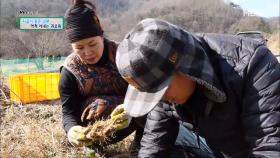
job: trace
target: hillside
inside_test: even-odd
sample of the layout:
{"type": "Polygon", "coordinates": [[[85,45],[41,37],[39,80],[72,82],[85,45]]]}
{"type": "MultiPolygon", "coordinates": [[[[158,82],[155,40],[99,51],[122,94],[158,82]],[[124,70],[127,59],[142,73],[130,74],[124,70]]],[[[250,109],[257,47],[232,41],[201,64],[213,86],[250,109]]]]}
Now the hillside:
{"type": "MultiPolygon", "coordinates": [[[[268,19],[260,17],[250,17],[244,16],[242,8],[232,3],[226,3],[222,0],[171,0],[109,0],[89,0],[96,4],[98,14],[106,35],[110,38],[118,41],[122,39],[125,34],[139,21],[148,17],[164,19],[182,27],[188,31],[193,32],[207,32],[230,33],[235,34],[236,32],[250,30],[258,30],[270,34],[280,24],[276,22],[278,17],[268,19]]],[[[1,40],[0,47],[0,58],[24,58],[40,56],[67,56],[71,50],[69,43],[65,37],[64,31],[51,32],[41,31],[21,31],[17,29],[16,21],[20,11],[26,11],[33,16],[63,16],[70,4],[70,0],[49,0],[47,3],[42,0],[1,0],[0,38],[1,40]],[[55,41],[60,41],[49,43],[45,41],[55,41]]]]}
{"type": "Polygon", "coordinates": [[[270,38],[268,40],[268,48],[276,55],[280,55],[280,32],[279,30],[275,32],[270,36],[270,38]]]}
{"type": "Polygon", "coordinates": [[[152,0],[147,0],[139,6],[137,6],[137,10],[134,5],[128,10],[120,15],[111,16],[103,19],[104,25],[107,31],[108,35],[115,39],[121,39],[125,33],[139,21],[145,18],[158,18],[166,20],[171,22],[182,27],[191,32],[219,32],[221,33],[230,32],[229,28],[241,18],[243,14],[241,8],[234,8],[220,0],[213,0],[209,1],[199,0],[175,0],[171,1],[167,0],[161,0],[161,5],[158,5],[158,1],[152,0]]]}

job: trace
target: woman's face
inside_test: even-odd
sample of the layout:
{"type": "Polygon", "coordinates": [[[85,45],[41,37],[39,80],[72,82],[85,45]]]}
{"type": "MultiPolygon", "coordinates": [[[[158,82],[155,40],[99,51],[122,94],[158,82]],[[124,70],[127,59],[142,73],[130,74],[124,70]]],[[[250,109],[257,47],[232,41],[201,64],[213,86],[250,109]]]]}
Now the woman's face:
{"type": "Polygon", "coordinates": [[[99,36],[95,36],[95,37],[86,38],[73,43],[71,43],[71,45],[74,51],[74,53],[77,53],[81,59],[81,60],[87,64],[96,64],[101,58],[103,54],[104,46],[103,37],[99,36]]]}
{"type": "Polygon", "coordinates": [[[184,103],[190,98],[194,91],[196,86],[196,82],[181,74],[177,72],[177,73],[174,74],[171,82],[169,86],[164,95],[162,100],[167,101],[171,103],[182,104],[184,103]]]}

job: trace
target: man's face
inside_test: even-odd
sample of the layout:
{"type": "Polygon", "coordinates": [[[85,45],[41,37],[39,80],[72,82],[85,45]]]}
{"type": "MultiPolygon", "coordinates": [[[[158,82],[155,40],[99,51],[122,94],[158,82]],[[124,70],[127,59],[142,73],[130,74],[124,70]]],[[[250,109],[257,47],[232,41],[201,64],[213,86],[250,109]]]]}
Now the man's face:
{"type": "Polygon", "coordinates": [[[164,95],[162,100],[167,101],[171,103],[182,104],[184,103],[190,98],[194,91],[196,86],[196,82],[181,74],[177,72],[175,73],[174,74],[172,80],[169,86],[164,95]]]}
{"type": "Polygon", "coordinates": [[[81,60],[87,64],[96,64],[101,58],[103,54],[104,47],[103,38],[100,36],[95,36],[97,37],[92,37],[80,40],[71,44],[72,47],[75,53],[77,53],[81,59],[81,60]]]}

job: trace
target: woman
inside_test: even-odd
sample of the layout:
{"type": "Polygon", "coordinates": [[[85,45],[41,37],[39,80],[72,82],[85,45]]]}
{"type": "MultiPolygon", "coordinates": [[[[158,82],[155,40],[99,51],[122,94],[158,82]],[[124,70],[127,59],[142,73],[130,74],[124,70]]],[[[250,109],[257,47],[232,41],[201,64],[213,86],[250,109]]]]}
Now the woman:
{"type": "Polygon", "coordinates": [[[84,136],[85,126],[90,122],[107,117],[115,107],[117,105],[123,102],[123,100],[127,87],[127,83],[123,80],[119,74],[115,64],[115,57],[117,45],[116,43],[103,37],[103,31],[96,13],[94,5],[89,2],[81,0],[74,0],[72,5],[65,14],[66,22],[66,33],[71,45],[73,52],[66,59],[64,64],[61,69],[61,74],[59,86],[59,91],[61,98],[64,130],[67,132],[67,136],[70,143],[75,146],[87,145],[88,140],[81,140],[84,136]]]}

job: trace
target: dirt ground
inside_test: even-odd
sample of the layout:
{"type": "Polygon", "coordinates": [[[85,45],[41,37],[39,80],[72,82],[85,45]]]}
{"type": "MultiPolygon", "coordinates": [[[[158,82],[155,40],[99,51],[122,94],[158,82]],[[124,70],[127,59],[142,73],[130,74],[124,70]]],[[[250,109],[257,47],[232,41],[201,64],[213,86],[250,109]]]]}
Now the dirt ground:
{"type": "MultiPolygon", "coordinates": [[[[61,158],[74,158],[87,157],[86,155],[85,148],[76,148],[71,146],[67,141],[66,135],[62,127],[61,107],[58,102],[54,102],[49,104],[33,104],[21,106],[0,106],[0,118],[1,116],[0,137],[1,138],[0,147],[1,149],[0,154],[2,158],[44,158],[48,157],[61,158]]],[[[106,155],[110,157],[128,157],[128,150],[132,137],[131,135],[130,137],[119,143],[108,147],[105,150],[106,155]]],[[[96,157],[105,157],[103,153],[99,153],[96,157]]]]}

